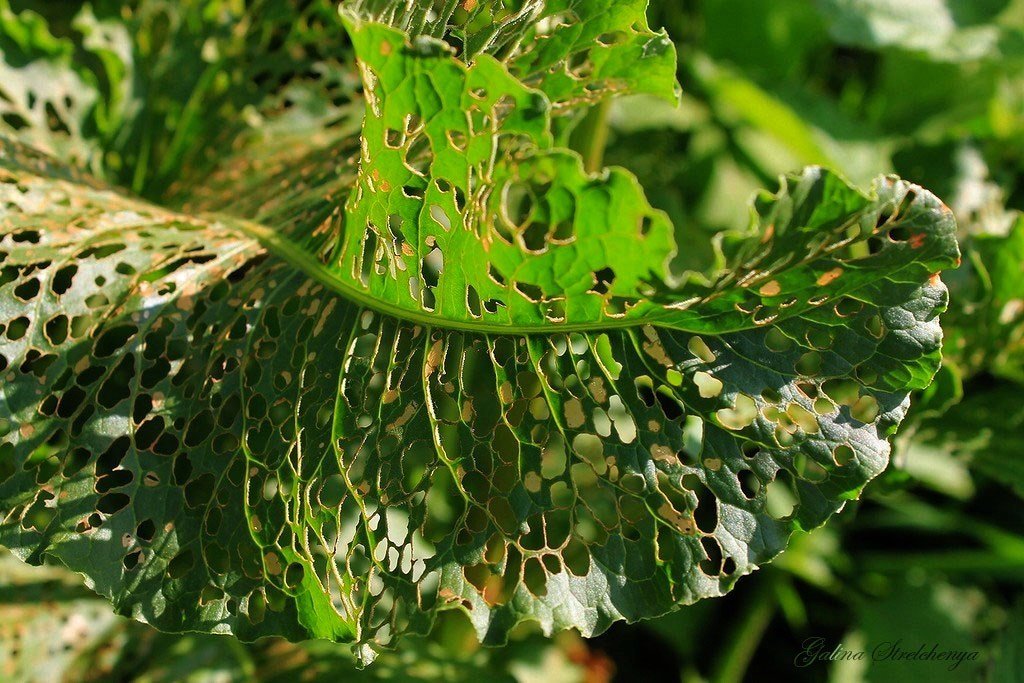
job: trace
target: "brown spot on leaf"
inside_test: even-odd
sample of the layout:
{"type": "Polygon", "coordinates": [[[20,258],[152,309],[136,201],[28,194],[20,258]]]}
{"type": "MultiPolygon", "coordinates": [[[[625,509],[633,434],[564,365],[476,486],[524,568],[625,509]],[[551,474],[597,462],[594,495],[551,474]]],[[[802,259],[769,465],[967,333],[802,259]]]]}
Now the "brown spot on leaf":
{"type": "Polygon", "coordinates": [[[844,272],[842,268],[837,267],[824,273],[818,278],[817,283],[820,286],[826,286],[830,284],[840,277],[844,272]]]}

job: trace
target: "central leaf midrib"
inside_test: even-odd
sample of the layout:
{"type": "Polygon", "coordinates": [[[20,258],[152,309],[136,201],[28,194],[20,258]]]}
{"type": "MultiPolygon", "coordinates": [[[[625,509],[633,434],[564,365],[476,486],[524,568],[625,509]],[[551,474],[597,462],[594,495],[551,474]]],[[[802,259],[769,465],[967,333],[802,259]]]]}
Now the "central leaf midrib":
{"type": "MultiPolygon", "coordinates": [[[[235,216],[219,213],[207,214],[212,221],[229,224],[258,242],[272,254],[282,259],[312,279],[322,284],[340,296],[358,305],[399,320],[434,328],[482,334],[520,335],[525,336],[575,332],[592,333],[643,327],[649,325],[685,333],[722,335],[767,328],[800,315],[780,317],[767,325],[752,325],[726,326],[711,333],[706,327],[689,327],[674,323],[670,324],[658,317],[632,318],[620,320],[609,319],[598,322],[576,323],[496,324],[479,321],[460,321],[409,309],[377,298],[353,285],[338,274],[324,267],[308,252],[276,231],[262,224],[235,216]]],[[[672,311],[664,310],[666,316],[672,315],[672,311]]],[[[901,270],[912,264],[905,264],[901,270]]],[[[852,291],[843,293],[850,296],[852,291]]]]}
{"type": "Polygon", "coordinates": [[[609,330],[641,327],[645,325],[659,325],[659,320],[651,318],[640,318],[583,323],[548,323],[534,325],[496,324],[479,321],[460,321],[420,312],[383,301],[356,287],[335,273],[323,267],[313,256],[291,241],[264,225],[233,216],[213,214],[211,219],[230,224],[257,241],[272,253],[300,270],[309,277],[326,286],[339,295],[359,305],[401,320],[436,328],[467,332],[522,335],[551,334],[561,332],[597,332],[609,330]]]}

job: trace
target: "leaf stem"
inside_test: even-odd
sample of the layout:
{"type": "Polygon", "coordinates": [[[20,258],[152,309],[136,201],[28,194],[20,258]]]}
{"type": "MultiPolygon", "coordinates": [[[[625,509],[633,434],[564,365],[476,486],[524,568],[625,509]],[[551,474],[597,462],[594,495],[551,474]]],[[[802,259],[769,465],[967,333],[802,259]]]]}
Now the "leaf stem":
{"type": "MultiPolygon", "coordinates": [[[[664,324],[663,320],[655,315],[645,318],[611,319],[595,323],[562,323],[556,328],[546,325],[489,324],[478,321],[444,320],[430,314],[415,311],[378,299],[368,292],[358,289],[349,282],[323,266],[317,259],[302,248],[263,225],[232,216],[213,213],[206,216],[238,230],[259,242],[272,253],[301,271],[307,276],[317,281],[358,305],[399,319],[425,326],[479,333],[510,334],[518,335],[547,334],[554,332],[581,332],[600,331],[664,324]]],[[[673,329],[692,331],[674,324],[673,329]]]]}
{"type": "Polygon", "coordinates": [[[728,638],[726,647],[714,668],[709,679],[715,683],[741,683],[763,637],[774,616],[777,607],[776,592],[776,577],[767,571],[759,577],[760,579],[753,592],[749,597],[745,609],[728,638]]]}
{"type": "Polygon", "coordinates": [[[606,99],[590,109],[570,135],[570,147],[581,154],[586,171],[590,173],[597,173],[601,171],[604,165],[604,156],[609,137],[608,119],[611,106],[611,99],[606,99]]]}

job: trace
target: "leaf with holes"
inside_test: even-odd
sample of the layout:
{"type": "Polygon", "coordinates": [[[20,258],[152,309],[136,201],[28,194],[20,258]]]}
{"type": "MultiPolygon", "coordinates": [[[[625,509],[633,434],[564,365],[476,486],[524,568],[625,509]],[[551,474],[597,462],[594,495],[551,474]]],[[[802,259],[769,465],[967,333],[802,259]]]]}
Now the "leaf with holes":
{"type": "MultiPolygon", "coordinates": [[[[361,136],[340,125],[284,140],[254,134],[217,173],[181,193],[187,210],[173,210],[127,196],[12,141],[0,147],[0,502],[0,541],[31,562],[52,556],[83,575],[122,612],[164,628],[353,642],[367,659],[405,633],[425,633],[439,610],[463,609],[485,643],[501,643],[522,620],[588,634],[729,591],[738,579],[782,552],[792,531],[819,526],[886,467],[891,437],[907,410],[909,391],[927,386],[938,367],[946,293],[937,273],[958,263],[954,219],[934,195],[895,178],[881,178],[867,195],[818,167],[784,178],[780,192],[756,197],[750,233],[723,245],[729,267],[710,277],[669,272],[673,229],[623,169],[588,175],[576,154],[555,146],[556,128],[574,115],[560,94],[566,73],[584,90],[614,57],[580,71],[570,57],[588,31],[611,32],[582,2],[556,20],[538,13],[513,41],[486,42],[470,59],[456,50],[469,29],[415,27],[416,15],[382,12],[383,2],[363,7],[407,31],[345,14],[367,101],[361,136]],[[543,45],[568,45],[565,62],[543,45]]],[[[645,28],[624,9],[632,37],[596,42],[629,55],[645,28]]]]}

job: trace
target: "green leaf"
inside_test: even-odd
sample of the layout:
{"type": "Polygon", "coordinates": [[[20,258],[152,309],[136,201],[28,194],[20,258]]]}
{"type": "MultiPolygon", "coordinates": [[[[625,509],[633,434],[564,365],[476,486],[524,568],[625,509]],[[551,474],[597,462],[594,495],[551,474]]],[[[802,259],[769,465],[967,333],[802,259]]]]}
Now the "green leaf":
{"type": "Polygon", "coordinates": [[[529,84],[536,82],[557,108],[591,103],[615,95],[648,93],[676,103],[679,96],[675,75],[677,62],[675,46],[664,31],[652,33],[646,17],[647,0],[553,0],[546,3],[539,21],[527,36],[520,53],[514,56],[511,65],[513,73],[529,84]]]}
{"type": "Polygon", "coordinates": [[[87,138],[86,131],[93,122],[100,95],[94,79],[85,70],[77,68],[73,59],[74,46],[69,39],[59,39],[51,34],[45,20],[35,12],[27,11],[16,13],[11,10],[8,0],[0,0],[0,133],[19,135],[21,139],[49,152],[94,169],[98,168],[98,146],[87,138]]]}
{"type": "MultiPolygon", "coordinates": [[[[922,274],[933,264],[951,265],[956,242],[948,232],[932,241],[915,232],[936,219],[937,201],[911,193],[906,185],[884,183],[877,201],[862,195],[834,176],[813,170],[793,182],[806,186],[798,192],[821,192],[828,208],[810,212],[803,223],[792,225],[794,207],[787,202],[765,206],[778,237],[736,254],[721,281],[710,285],[694,278],[680,288],[669,288],[665,265],[675,251],[670,223],[646,203],[634,177],[616,168],[596,178],[584,173],[577,157],[550,147],[543,97],[522,87],[486,55],[467,68],[438,51],[428,55],[404,46],[401,34],[373,23],[350,26],[370,96],[364,126],[359,177],[346,211],[345,230],[337,220],[310,234],[298,235],[254,228],[254,232],[290,259],[350,297],[411,319],[470,330],[530,332],[556,323],[562,330],[631,326],[640,321],[703,332],[714,315],[714,331],[735,330],[808,312],[817,286],[837,297],[876,278],[865,266],[892,262],[913,252],[922,274]],[[866,241],[894,214],[901,219],[889,232],[903,234],[899,242],[885,241],[886,250],[850,262],[852,243],[866,241]],[[526,142],[495,160],[493,146],[510,136],[526,142]],[[764,268],[788,252],[795,253],[770,271],[764,268]],[[819,281],[790,303],[794,290],[819,281]],[[313,262],[307,254],[319,254],[322,263],[313,262]],[[746,286],[721,291],[737,281],[746,286]]],[[[304,222],[290,223],[302,231],[304,222]]]]}
{"type": "Polygon", "coordinates": [[[259,134],[220,172],[183,194],[189,213],[170,211],[113,190],[14,142],[0,147],[0,510],[0,541],[31,562],[52,556],[81,574],[120,611],[164,629],[352,641],[366,658],[406,633],[426,633],[440,610],[464,609],[484,643],[501,643],[520,621],[536,620],[545,632],[576,627],[586,635],[729,591],[737,579],[782,552],[792,531],[819,526],[887,466],[890,437],[907,411],[909,391],[927,386],[938,366],[946,293],[937,273],[958,263],[954,220],[936,197],[895,177],[881,178],[867,195],[819,167],[785,177],[778,193],[757,196],[747,236],[724,240],[725,268],[709,278],[666,271],[676,247],[668,219],[648,205],[636,180],[622,169],[587,175],[576,155],[553,145],[557,78],[528,87],[512,62],[486,50],[465,62],[445,42],[345,15],[365,85],[367,113],[359,141],[341,126],[266,144],[259,134]]]}
{"type": "Polygon", "coordinates": [[[967,242],[967,268],[953,280],[953,287],[961,304],[951,311],[948,347],[951,355],[961,363],[971,375],[986,372],[1019,383],[1024,383],[1024,216],[1018,216],[1007,235],[977,235],[967,242]]]}
{"type": "Polygon", "coordinates": [[[824,165],[857,182],[868,182],[880,172],[890,168],[890,144],[867,124],[850,118],[828,98],[774,82],[767,88],[737,71],[724,67],[699,52],[690,58],[689,72],[717,120],[734,131],[736,142],[759,166],[772,173],[810,164],[824,165]]]}
{"type": "Polygon", "coordinates": [[[673,250],[668,222],[648,207],[634,178],[619,170],[596,182],[585,173],[577,156],[551,148],[547,100],[516,81],[499,63],[484,54],[468,69],[442,51],[428,56],[406,48],[402,34],[379,25],[363,24],[350,28],[370,96],[364,125],[361,174],[349,202],[345,229],[324,270],[344,288],[417,319],[438,319],[472,328],[493,329],[515,324],[537,328],[558,320],[586,323],[620,313],[603,310],[607,292],[617,299],[636,298],[643,278],[669,258],[673,250]],[[521,159],[512,148],[496,160],[494,144],[516,136],[524,140],[521,159]],[[608,260],[605,254],[625,255],[640,248],[637,258],[608,260]]]}
{"type": "Polygon", "coordinates": [[[755,125],[777,139],[797,157],[806,163],[824,164],[833,163],[822,144],[822,135],[812,127],[784,102],[779,100],[760,88],[753,82],[718,66],[706,57],[699,56],[695,59],[694,68],[706,90],[708,98],[719,107],[724,107],[734,113],[733,118],[755,125]]]}
{"type": "Polygon", "coordinates": [[[1020,58],[1024,53],[1024,25],[1018,9],[1008,0],[818,0],[819,7],[831,25],[830,33],[837,42],[869,48],[894,47],[915,52],[922,52],[939,61],[965,61],[983,58],[1020,58]]]}
{"type": "Polygon", "coordinates": [[[1018,603],[1012,610],[1007,624],[999,639],[990,680],[994,683],[1011,683],[1024,665],[1024,605],[1018,603]]]}
{"type": "MultiPolygon", "coordinates": [[[[574,627],[593,634],[619,618],[636,619],[727,590],[737,578],[781,551],[790,529],[818,526],[885,466],[888,435],[905,412],[907,387],[926,384],[937,360],[942,289],[914,259],[917,251],[893,242],[856,271],[860,286],[826,292],[802,316],[715,334],[708,319],[702,335],[649,326],[585,334],[481,334],[421,325],[359,307],[262,250],[236,223],[182,216],[68,179],[67,175],[8,146],[3,290],[4,444],[4,543],[29,559],[48,553],[85,575],[122,611],[170,630],[200,627],[250,638],[270,633],[387,643],[402,630],[425,631],[434,609],[467,608],[482,638],[497,643],[519,619],[536,618],[546,629],[574,627]],[[799,503],[789,516],[773,517],[766,502],[772,490],[799,503]]],[[[814,171],[778,198],[760,202],[779,242],[803,225],[822,238],[821,224],[842,225],[902,205],[904,198],[871,201],[814,171]]],[[[928,243],[950,239],[952,225],[921,191],[894,223],[916,224],[928,243]]],[[[739,288],[722,280],[721,298],[739,288]]],[[[770,301],[775,285],[756,285],[770,301]]]]}
{"type": "Polygon", "coordinates": [[[225,146],[263,114],[289,104],[288,87],[316,82],[318,96],[330,102],[346,99],[355,83],[339,81],[339,61],[349,62],[350,50],[336,5],[332,0],[299,3],[271,0],[243,4],[228,0],[187,1],[147,0],[128,4],[100,1],[68,8],[37,7],[51,22],[30,8],[12,12],[8,0],[0,0],[0,131],[147,197],[164,197],[169,187],[189,179],[201,179],[219,159],[211,148],[225,146]]]}
{"type": "Polygon", "coordinates": [[[729,63],[762,82],[784,82],[788,80],[804,80],[810,75],[809,62],[814,59],[816,52],[828,44],[829,38],[823,18],[806,0],[781,0],[771,3],[765,3],[758,0],[706,0],[701,6],[702,32],[700,47],[716,60],[729,63]],[[736,16],[742,16],[744,21],[737,21],[736,16]]]}
{"type": "Polygon", "coordinates": [[[1018,455],[1024,447],[1024,412],[1018,406],[1019,385],[1003,382],[982,390],[970,391],[964,400],[943,413],[924,420],[918,427],[908,450],[908,458],[925,457],[929,451],[936,451],[966,461],[973,470],[1005,485],[1024,498],[1024,467],[1018,455]]]}
{"type": "Polygon", "coordinates": [[[650,93],[672,101],[678,99],[675,46],[664,31],[652,33],[646,17],[647,0],[516,0],[512,2],[492,0],[444,0],[438,3],[402,3],[391,0],[355,0],[342,7],[349,16],[387,25],[414,39],[446,40],[465,63],[472,63],[485,54],[506,63],[517,78],[544,91],[557,108],[569,108],[629,93],[650,93]]]}
{"type": "MultiPolygon", "coordinates": [[[[858,606],[858,630],[843,640],[840,649],[848,655],[836,657],[832,666],[832,675],[838,680],[857,680],[878,683],[910,677],[953,683],[978,678],[985,664],[987,652],[978,634],[990,608],[980,590],[958,587],[937,581],[921,584],[898,582],[884,594],[858,606]],[[857,658],[848,654],[863,651],[865,656],[857,658]]],[[[840,643],[826,642],[820,653],[830,652],[840,643]]]]}
{"type": "Polygon", "coordinates": [[[167,634],[115,615],[107,602],[81,585],[80,577],[56,566],[28,567],[4,550],[0,554],[0,667],[6,679],[26,683],[126,680],[154,683],[204,682],[245,683],[256,679],[272,683],[309,679],[360,681],[489,681],[514,683],[521,680],[578,681],[584,678],[586,668],[602,665],[603,654],[590,651],[577,634],[567,634],[550,641],[537,632],[518,635],[505,649],[486,649],[474,644],[470,624],[463,619],[441,618],[428,637],[407,639],[400,652],[384,652],[371,669],[360,669],[349,647],[326,641],[287,642],[279,638],[267,638],[245,645],[230,637],[195,633],[167,634]]]}

